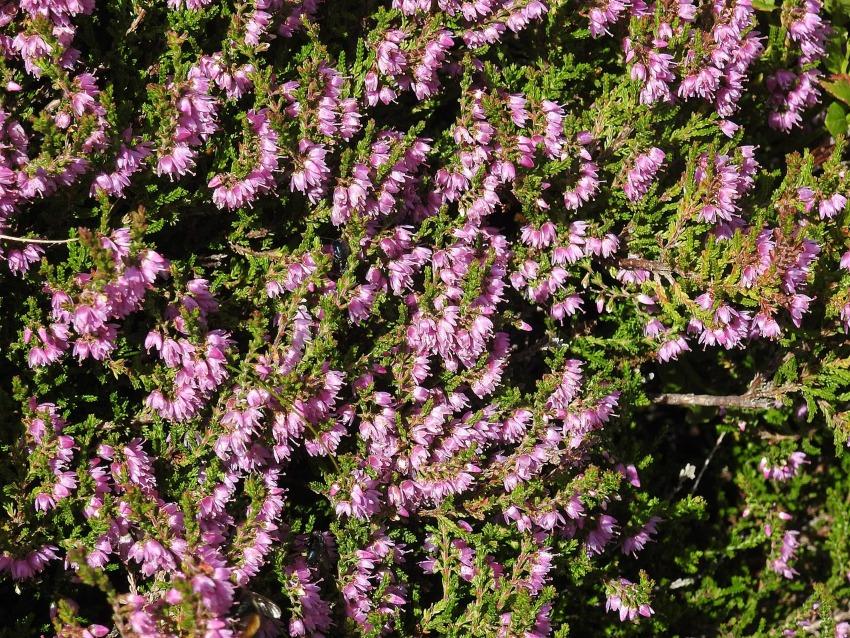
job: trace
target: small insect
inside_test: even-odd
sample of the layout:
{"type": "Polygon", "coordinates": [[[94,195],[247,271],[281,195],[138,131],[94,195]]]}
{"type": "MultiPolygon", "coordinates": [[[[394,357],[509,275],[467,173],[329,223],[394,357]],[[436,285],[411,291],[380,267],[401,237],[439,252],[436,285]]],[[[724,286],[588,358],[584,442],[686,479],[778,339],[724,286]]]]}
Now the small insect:
{"type": "Polygon", "coordinates": [[[323,532],[313,531],[308,538],[306,559],[308,564],[313,567],[317,567],[321,561],[326,549],[326,543],[323,532]]]}
{"type": "Polygon", "coordinates": [[[239,615],[242,619],[240,631],[237,638],[253,638],[263,626],[265,619],[278,620],[282,617],[281,607],[268,598],[252,591],[244,590],[240,598],[239,615]]]}
{"type": "Polygon", "coordinates": [[[250,613],[242,622],[240,631],[237,638],[253,638],[258,633],[262,626],[262,618],[260,614],[256,613],[250,613]]]}
{"type": "Polygon", "coordinates": [[[337,276],[341,273],[351,253],[350,249],[347,243],[342,240],[334,240],[332,244],[333,260],[333,274],[337,276]]]}
{"type": "Polygon", "coordinates": [[[245,590],[242,598],[243,604],[247,604],[251,606],[258,612],[264,616],[275,620],[280,619],[282,614],[281,608],[269,598],[252,591],[245,590]]]}

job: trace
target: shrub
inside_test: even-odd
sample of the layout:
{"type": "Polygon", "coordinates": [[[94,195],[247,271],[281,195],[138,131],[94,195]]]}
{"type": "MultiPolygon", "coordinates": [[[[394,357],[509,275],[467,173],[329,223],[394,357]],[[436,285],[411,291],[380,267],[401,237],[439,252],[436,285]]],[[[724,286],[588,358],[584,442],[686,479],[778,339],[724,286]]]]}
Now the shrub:
{"type": "Polygon", "coordinates": [[[0,302],[0,504],[0,635],[81,637],[426,636],[486,637],[850,635],[850,405],[850,249],[846,145],[850,99],[849,5],[811,0],[624,0],[579,4],[557,0],[245,0],[19,0],[0,2],[0,256],[4,289],[0,302]]]}

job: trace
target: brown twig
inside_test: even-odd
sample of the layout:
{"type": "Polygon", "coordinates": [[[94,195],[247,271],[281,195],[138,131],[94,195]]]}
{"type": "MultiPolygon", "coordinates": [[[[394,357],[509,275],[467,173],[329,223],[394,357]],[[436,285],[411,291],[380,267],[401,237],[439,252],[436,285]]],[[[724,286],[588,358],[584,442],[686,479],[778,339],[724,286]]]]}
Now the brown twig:
{"type": "Polygon", "coordinates": [[[11,236],[3,234],[0,234],[0,240],[12,241],[21,243],[40,244],[66,244],[78,241],[78,238],[72,238],[57,240],[34,238],[30,238],[11,236]]]}
{"type": "Polygon", "coordinates": [[[621,268],[645,270],[650,272],[657,276],[655,278],[658,282],[658,277],[662,277],[672,284],[677,284],[677,280],[674,279],[674,275],[681,279],[689,280],[697,283],[703,283],[703,278],[696,272],[684,270],[671,265],[663,261],[634,257],[618,259],[617,263],[621,268]]]}
{"type": "Polygon", "coordinates": [[[146,15],[146,10],[140,7],[133,21],[130,26],[127,30],[125,35],[128,35],[136,31],[136,30],[146,15]]]}
{"type": "Polygon", "coordinates": [[[765,381],[763,374],[757,373],[749,385],[747,391],[739,395],[710,395],[706,394],[674,393],[663,394],[653,399],[654,403],[664,405],[693,406],[746,409],[767,409],[775,406],[777,401],[783,396],[800,390],[802,386],[798,384],[789,384],[778,387],[771,383],[765,381]]]}
{"type": "Polygon", "coordinates": [[[736,395],[717,395],[683,394],[672,393],[660,395],[654,399],[655,403],[663,405],[696,406],[747,409],[767,409],[774,406],[779,398],[785,395],[800,390],[800,385],[787,385],[772,390],[736,395]]]}
{"type": "Polygon", "coordinates": [[[673,274],[684,274],[676,268],[669,265],[663,262],[640,258],[629,258],[623,258],[618,261],[620,267],[632,269],[639,269],[666,275],[673,274]]]}
{"type": "Polygon", "coordinates": [[[671,393],[660,395],[654,399],[654,403],[666,405],[714,407],[749,409],[765,409],[771,407],[775,401],[775,397],[739,395],[715,395],[681,394],[671,393]]]}
{"type": "Polygon", "coordinates": [[[262,251],[258,251],[230,242],[229,243],[230,247],[238,254],[274,260],[281,260],[286,258],[287,256],[278,250],[262,251]]]}

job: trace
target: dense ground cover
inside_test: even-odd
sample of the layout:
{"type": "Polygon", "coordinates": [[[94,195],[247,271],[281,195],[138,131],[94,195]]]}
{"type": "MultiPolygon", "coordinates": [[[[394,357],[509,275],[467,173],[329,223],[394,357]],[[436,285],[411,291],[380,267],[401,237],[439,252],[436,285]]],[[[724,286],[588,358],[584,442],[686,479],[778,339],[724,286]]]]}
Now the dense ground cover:
{"type": "Polygon", "coordinates": [[[261,636],[850,636],[850,380],[850,182],[844,138],[850,122],[850,4],[812,0],[617,0],[595,3],[531,0],[247,0],[0,0],[0,636],[244,637],[261,636]]]}

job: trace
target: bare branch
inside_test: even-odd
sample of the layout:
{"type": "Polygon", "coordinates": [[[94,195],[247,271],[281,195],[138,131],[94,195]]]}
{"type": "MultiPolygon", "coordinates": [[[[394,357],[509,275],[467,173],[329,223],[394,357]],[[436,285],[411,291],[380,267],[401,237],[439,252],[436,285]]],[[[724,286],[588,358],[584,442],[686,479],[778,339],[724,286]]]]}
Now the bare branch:
{"type": "Polygon", "coordinates": [[[229,243],[230,247],[237,253],[243,255],[269,259],[273,261],[286,259],[287,255],[278,250],[260,251],[255,250],[230,242],[229,243]]]}
{"type": "Polygon", "coordinates": [[[662,274],[681,274],[676,268],[672,267],[665,263],[658,261],[650,260],[642,258],[623,258],[618,261],[618,265],[623,268],[645,270],[662,274]]]}
{"type": "Polygon", "coordinates": [[[14,242],[34,244],[66,244],[78,241],[78,238],[72,238],[57,240],[34,238],[19,237],[0,234],[0,240],[12,241],[14,242]]]}
{"type": "Polygon", "coordinates": [[[752,388],[745,393],[740,395],[679,394],[675,393],[664,394],[654,398],[654,403],[664,405],[695,406],[746,409],[767,409],[775,406],[778,400],[786,395],[800,390],[801,386],[794,384],[777,387],[771,385],[752,388]]]}
{"type": "Polygon", "coordinates": [[[705,473],[711,461],[725,438],[726,433],[725,431],[720,433],[713,448],[705,461],[701,470],[692,487],[691,492],[695,493],[703,476],[705,473]]]}
{"type": "Polygon", "coordinates": [[[654,399],[654,403],[665,405],[694,406],[752,409],[765,409],[771,407],[776,399],[763,397],[756,397],[745,395],[715,395],[681,394],[672,393],[658,396],[654,399]]]}
{"type": "Polygon", "coordinates": [[[125,35],[128,35],[136,31],[136,30],[146,15],[146,10],[143,8],[139,8],[137,13],[133,21],[130,26],[127,30],[125,35]]]}

